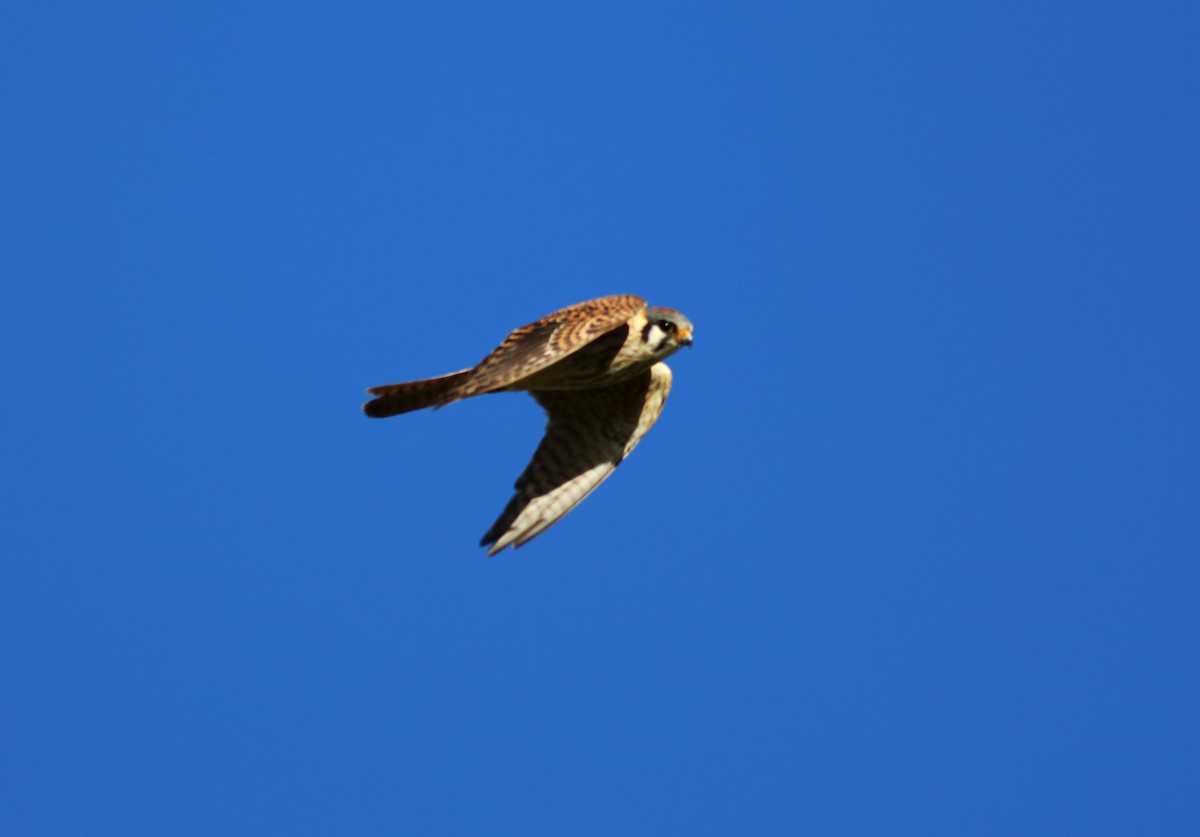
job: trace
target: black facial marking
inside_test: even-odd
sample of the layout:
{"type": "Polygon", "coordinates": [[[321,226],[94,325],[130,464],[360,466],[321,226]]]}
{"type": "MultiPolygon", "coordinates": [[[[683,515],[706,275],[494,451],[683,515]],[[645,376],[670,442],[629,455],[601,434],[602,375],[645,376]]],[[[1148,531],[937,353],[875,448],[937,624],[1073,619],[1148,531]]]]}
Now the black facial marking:
{"type": "Polygon", "coordinates": [[[677,333],[678,329],[677,325],[673,322],[664,318],[649,322],[643,327],[642,334],[642,340],[645,344],[650,342],[650,330],[656,326],[663,333],[663,337],[655,348],[660,348],[672,337],[677,333]]]}

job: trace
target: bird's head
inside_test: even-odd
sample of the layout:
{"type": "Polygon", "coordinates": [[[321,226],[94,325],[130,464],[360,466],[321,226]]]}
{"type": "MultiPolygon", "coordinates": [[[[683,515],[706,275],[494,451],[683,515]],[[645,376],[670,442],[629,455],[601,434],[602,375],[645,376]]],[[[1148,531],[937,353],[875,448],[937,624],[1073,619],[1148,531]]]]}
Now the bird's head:
{"type": "Polygon", "coordinates": [[[647,322],[643,329],[642,336],[643,341],[659,359],[665,358],[684,346],[690,346],[692,342],[693,326],[689,319],[679,312],[672,309],[659,307],[647,307],[646,312],[647,322]]]}

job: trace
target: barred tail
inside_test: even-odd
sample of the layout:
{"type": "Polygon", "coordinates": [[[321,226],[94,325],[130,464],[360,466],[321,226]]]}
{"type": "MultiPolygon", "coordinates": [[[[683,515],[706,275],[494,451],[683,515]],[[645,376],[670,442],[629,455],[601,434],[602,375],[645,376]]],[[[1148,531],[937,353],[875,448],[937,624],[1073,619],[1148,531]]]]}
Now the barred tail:
{"type": "Polygon", "coordinates": [[[373,418],[381,418],[405,413],[423,408],[440,406],[453,400],[452,391],[462,383],[473,370],[469,369],[437,377],[396,384],[373,387],[366,391],[376,397],[363,405],[364,414],[373,418]]]}

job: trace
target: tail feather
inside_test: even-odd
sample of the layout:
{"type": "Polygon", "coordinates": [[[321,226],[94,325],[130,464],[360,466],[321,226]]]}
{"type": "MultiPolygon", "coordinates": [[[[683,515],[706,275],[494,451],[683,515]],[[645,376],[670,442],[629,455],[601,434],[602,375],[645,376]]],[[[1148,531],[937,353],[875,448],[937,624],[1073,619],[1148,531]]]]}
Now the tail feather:
{"type": "Polygon", "coordinates": [[[473,370],[468,369],[433,378],[395,384],[372,387],[366,392],[377,397],[363,405],[363,410],[368,417],[381,418],[405,413],[423,408],[440,406],[454,400],[453,391],[462,384],[473,370]]]}

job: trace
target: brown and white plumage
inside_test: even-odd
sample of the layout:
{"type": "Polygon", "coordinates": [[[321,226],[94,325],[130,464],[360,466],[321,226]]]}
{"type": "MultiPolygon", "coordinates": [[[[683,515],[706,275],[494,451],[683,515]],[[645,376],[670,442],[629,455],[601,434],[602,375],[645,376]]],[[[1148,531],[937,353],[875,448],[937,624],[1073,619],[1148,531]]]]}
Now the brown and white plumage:
{"type": "Polygon", "coordinates": [[[472,368],[434,378],[372,388],[375,399],[363,405],[367,416],[384,417],[427,407],[438,407],[469,396],[501,391],[529,391],[548,414],[547,431],[528,466],[515,485],[516,491],[503,513],[482,540],[492,555],[508,546],[519,547],[561,518],[607,478],[658,418],[671,386],[671,371],[661,360],[691,342],[692,326],[685,316],[670,309],[649,308],[639,296],[607,296],[564,308],[510,333],[500,346],[472,368]]]}
{"type": "Polygon", "coordinates": [[[648,370],[617,384],[590,390],[538,390],[532,394],[548,415],[546,432],[526,470],[514,485],[516,492],[504,512],[482,539],[482,545],[492,545],[488,554],[494,554],[509,545],[520,546],[553,524],[580,502],[615,470],[616,466],[629,454],[658,418],[671,386],[672,375],[667,364],[658,362],[648,370]]]}

